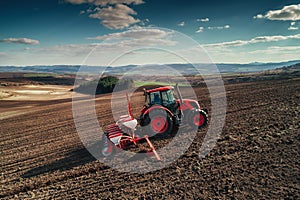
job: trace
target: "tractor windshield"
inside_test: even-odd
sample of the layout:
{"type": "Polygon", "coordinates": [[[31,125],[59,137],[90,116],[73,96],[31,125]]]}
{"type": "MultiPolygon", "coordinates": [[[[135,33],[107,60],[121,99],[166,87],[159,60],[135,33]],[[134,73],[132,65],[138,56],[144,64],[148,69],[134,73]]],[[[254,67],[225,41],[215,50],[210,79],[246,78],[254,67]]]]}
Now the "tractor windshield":
{"type": "Polygon", "coordinates": [[[175,113],[177,109],[177,105],[176,98],[174,95],[174,90],[165,90],[167,91],[163,91],[161,92],[162,98],[162,105],[166,107],[172,111],[174,113],[175,113]]]}
{"type": "Polygon", "coordinates": [[[167,105],[171,103],[174,103],[176,101],[174,95],[174,91],[172,90],[168,90],[160,92],[162,93],[162,98],[163,104],[167,104],[167,105]]]}

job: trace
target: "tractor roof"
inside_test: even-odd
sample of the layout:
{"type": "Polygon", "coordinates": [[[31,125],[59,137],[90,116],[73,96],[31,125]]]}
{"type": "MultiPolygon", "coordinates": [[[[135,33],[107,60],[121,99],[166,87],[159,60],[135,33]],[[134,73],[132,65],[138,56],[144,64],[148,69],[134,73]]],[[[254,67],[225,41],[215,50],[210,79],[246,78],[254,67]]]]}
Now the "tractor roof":
{"type": "Polygon", "coordinates": [[[150,93],[160,91],[164,91],[174,89],[174,87],[172,86],[165,86],[163,87],[156,88],[154,89],[148,90],[145,92],[150,93]]]}

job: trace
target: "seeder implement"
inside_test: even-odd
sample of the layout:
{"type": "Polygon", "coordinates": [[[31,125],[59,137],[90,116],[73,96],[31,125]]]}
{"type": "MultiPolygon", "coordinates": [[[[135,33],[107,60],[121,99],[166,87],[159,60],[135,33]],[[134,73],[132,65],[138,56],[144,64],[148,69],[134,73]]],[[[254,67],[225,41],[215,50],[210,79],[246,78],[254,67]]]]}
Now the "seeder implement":
{"type": "Polygon", "coordinates": [[[152,155],[152,154],[157,158],[155,159],[160,160],[160,158],[155,149],[155,148],[149,139],[147,135],[142,136],[141,138],[140,134],[136,134],[136,127],[138,123],[136,119],[132,116],[132,111],[128,97],[128,95],[125,96],[127,96],[128,108],[128,115],[126,115],[120,116],[119,120],[115,123],[108,126],[107,125],[107,130],[104,134],[103,141],[104,142],[103,146],[102,153],[105,157],[109,157],[111,156],[119,150],[121,149],[125,149],[127,147],[132,144],[137,145],[137,143],[143,140],[145,140],[148,144],[151,150],[147,152],[147,155],[152,155]]]}

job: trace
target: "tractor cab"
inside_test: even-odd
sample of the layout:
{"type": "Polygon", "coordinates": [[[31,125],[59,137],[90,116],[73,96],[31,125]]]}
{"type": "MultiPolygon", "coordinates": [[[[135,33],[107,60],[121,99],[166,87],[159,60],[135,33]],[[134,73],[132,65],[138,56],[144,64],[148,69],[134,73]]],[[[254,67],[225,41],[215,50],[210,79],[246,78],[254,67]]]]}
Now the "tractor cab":
{"type": "Polygon", "coordinates": [[[161,105],[173,111],[175,111],[177,108],[178,107],[176,99],[177,99],[174,91],[174,87],[170,86],[164,86],[166,87],[161,87],[150,90],[145,90],[145,103],[146,107],[150,107],[154,105],[161,105]]]}

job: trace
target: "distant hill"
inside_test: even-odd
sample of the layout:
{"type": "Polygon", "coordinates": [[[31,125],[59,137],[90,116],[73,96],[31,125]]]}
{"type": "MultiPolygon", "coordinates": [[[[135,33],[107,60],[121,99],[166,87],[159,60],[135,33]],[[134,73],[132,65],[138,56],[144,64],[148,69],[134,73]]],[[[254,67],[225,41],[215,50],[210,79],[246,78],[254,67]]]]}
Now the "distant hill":
{"type": "MultiPolygon", "coordinates": [[[[54,65],[52,66],[26,66],[22,67],[8,66],[0,66],[0,72],[28,72],[45,73],[49,73],[64,74],[69,73],[73,74],[77,73],[80,67],[80,65],[54,65]]],[[[88,66],[90,67],[85,67],[87,73],[90,72],[94,71],[96,69],[103,70],[106,68],[104,67],[98,67],[88,66]]]]}
{"type": "MultiPolygon", "coordinates": [[[[271,70],[283,67],[291,66],[300,63],[300,60],[293,60],[295,61],[290,61],[274,63],[261,63],[257,62],[245,64],[228,64],[220,63],[216,65],[221,73],[232,73],[255,72],[259,72],[267,70],[271,70]]],[[[44,73],[67,74],[73,74],[77,73],[80,68],[80,65],[54,65],[52,66],[26,66],[22,67],[10,66],[0,66],[0,72],[29,72],[44,73]]],[[[139,66],[137,65],[129,65],[125,66],[115,67],[93,66],[85,66],[82,72],[85,73],[101,72],[105,70],[105,73],[110,74],[122,74],[131,70],[139,66]]],[[[194,75],[200,73],[194,68],[192,64],[168,64],[167,66],[171,67],[177,71],[182,74],[189,75],[194,75]]],[[[209,64],[194,64],[200,67],[208,69],[209,64]]],[[[162,65],[149,65],[149,67],[161,69],[162,65]]]]}
{"type": "Polygon", "coordinates": [[[289,66],[275,69],[277,70],[279,69],[286,70],[293,70],[291,71],[296,70],[300,70],[300,63],[299,63],[289,66]]]}
{"type": "Polygon", "coordinates": [[[221,72],[258,72],[268,70],[270,70],[283,67],[294,65],[298,63],[300,63],[300,60],[293,60],[295,61],[290,61],[274,63],[261,63],[257,62],[246,64],[217,64],[218,67],[221,72]]]}
{"type": "Polygon", "coordinates": [[[273,69],[265,70],[261,72],[243,73],[239,73],[222,76],[225,83],[231,83],[252,82],[260,81],[273,80],[286,80],[290,79],[299,78],[300,76],[300,63],[298,63],[293,65],[281,67],[273,69]]]}

